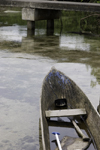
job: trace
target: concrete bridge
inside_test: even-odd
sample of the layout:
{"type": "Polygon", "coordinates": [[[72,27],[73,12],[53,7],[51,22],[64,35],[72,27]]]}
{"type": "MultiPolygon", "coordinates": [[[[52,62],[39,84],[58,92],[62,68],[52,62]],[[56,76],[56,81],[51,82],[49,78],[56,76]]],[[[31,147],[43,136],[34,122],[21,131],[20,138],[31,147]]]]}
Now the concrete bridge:
{"type": "Polygon", "coordinates": [[[60,1],[42,1],[36,0],[38,1],[30,0],[0,0],[0,6],[3,6],[18,7],[22,8],[22,18],[23,20],[27,20],[27,28],[33,30],[35,29],[35,21],[40,20],[47,20],[47,28],[48,30],[51,29],[53,30],[54,28],[54,19],[58,19],[59,18],[61,14],[61,10],[72,11],[81,11],[92,12],[96,12],[100,13],[100,4],[96,3],[88,3],[76,2],[60,1]]]}

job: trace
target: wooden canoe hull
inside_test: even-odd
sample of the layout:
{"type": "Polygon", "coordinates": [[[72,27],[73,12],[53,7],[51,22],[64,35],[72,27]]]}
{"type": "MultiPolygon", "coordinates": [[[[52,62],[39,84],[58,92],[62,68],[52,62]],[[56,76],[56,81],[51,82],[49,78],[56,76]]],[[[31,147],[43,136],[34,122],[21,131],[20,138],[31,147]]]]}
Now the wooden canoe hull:
{"type": "Polygon", "coordinates": [[[48,110],[54,110],[55,108],[55,100],[59,98],[66,98],[69,105],[68,107],[70,108],[70,105],[72,109],[81,108],[85,108],[87,115],[86,122],[91,133],[94,139],[98,150],[100,150],[100,116],[94,108],[89,100],[79,87],[68,77],[66,76],[61,72],[55,69],[52,69],[45,78],[43,82],[41,97],[41,104],[40,108],[41,112],[40,114],[41,120],[42,141],[43,141],[43,150],[50,150],[49,132],[48,126],[48,122],[45,116],[45,111],[48,110]]]}

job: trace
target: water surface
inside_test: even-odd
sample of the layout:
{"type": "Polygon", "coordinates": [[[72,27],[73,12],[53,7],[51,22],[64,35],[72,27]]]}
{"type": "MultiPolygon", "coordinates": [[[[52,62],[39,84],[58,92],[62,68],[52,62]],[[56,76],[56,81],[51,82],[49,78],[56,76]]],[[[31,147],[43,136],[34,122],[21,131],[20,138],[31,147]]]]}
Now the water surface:
{"type": "Polygon", "coordinates": [[[36,29],[34,37],[27,34],[27,30],[26,26],[21,26],[15,24],[11,26],[1,26],[0,29],[0,121],[0,131],[1,135],[0,142],[0,150],[39,150],[39,115],[40,111],[39,104],[41,92],[42,83],[45,76],[48,72],[53,66],[63,72],[68,76],[75,81],[78,86],[80,87],[90,100],[96,110],[96,108],[99,102],[100,92],[100,39],[99,37],[80,35],[67,33],[60,34],[56,32],[51,36],[46,36],[46,29],[36,29]]]}

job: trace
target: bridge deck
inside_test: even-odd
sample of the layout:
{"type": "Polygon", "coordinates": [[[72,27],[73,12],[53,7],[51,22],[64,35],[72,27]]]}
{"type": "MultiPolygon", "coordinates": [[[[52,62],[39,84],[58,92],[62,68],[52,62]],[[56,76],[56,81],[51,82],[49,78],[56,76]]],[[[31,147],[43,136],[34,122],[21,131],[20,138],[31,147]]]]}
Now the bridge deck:
{"type": "Polygon", "coordinates": [[[94,12],[100,12],[100,4],[94,3],[86,3],[76,2],[56,1],[41,1],[37,0],[39,1],[29,0],[0,0],[0,6],[5,6],[16,7],[27,8],[25,7],[30,8],[44,9],[59,10],[65,10],[69,11],[67,10],[74,11],[85,11],[89,12],[87,11],[94,12]]]}

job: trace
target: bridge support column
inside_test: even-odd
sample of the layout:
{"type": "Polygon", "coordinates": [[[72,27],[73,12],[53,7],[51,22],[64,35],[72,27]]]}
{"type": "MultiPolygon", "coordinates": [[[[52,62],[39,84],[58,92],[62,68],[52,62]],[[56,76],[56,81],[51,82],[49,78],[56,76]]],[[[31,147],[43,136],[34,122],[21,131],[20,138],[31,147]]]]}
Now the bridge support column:
{"type": "Polygon", "coordinates": [[[50,19],[52,20],[47,20],[47,35],[52,35],[54,32],[54,19],[50,19]]]}
{"type": "Polygon", "coordinates": [[[27,21],[27,36],[31,36],[35,34],[35,21],[27,21]]]}
{"type": "Polygon", "coordinates": [[[22,11],[22,18],[23,20],[27,20],[27,27],[28,29],[35,30],[35,21],[42,20],[47,20],[47,30],[54,30],[54,19],[59,19],[60,15],[61,15],[61,11],[57,10],[42,9],[37,9],[27,8],[23,8],[22,11]]]}
{"type": "Polygon", "coordinates": [[[35,28],[35,21],[27,21],[27,29],[32,30],[36,29],[35,28]]]}

